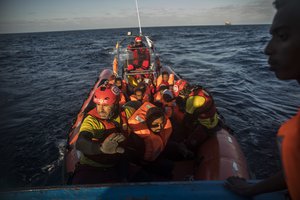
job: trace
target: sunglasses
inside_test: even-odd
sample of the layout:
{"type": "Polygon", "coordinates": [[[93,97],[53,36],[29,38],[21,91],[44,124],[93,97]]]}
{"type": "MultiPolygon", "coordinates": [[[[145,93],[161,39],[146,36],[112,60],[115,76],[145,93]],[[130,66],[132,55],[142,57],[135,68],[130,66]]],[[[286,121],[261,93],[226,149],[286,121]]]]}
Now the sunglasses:
{"type": "Polygon", "coordinates": [[[161,123],[155,124],[150,124],[150,127],[153,128],[157,128],[162,127],[162,129],[165,125],[166,121],[165,120],[161,123]]]}

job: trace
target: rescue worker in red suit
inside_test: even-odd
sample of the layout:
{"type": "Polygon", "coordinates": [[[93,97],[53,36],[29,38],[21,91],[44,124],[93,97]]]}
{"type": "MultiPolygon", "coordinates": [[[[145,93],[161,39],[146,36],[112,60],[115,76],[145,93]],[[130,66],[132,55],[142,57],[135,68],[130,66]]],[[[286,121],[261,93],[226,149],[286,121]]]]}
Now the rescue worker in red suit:
{"type": "Polygon", "coordinates": [[[121,118],[119,115],[119,104],[118,106],[120,90],[116,86],[105,83],[107,85],[101,85],[95,92],[93,100],[96,105],[96,107],[90,111],[83,121],[83,122],[80,128],[80,132],[76,144],[76,148],[81,152],[80,161],[75,171],[72,181],[73,184],[91,184],[123,181],[126,177],[126,169],[121,169],[124,149],[121,144],[125,139],[124,135],[121,134],[121,118]]]}
{"type": "Polygon", "coordinates": [[[133,60],[132,64],[128,65],[128,70],[148,70],[150,65],[150,54],[148,48],[143,44],[141,36],[137,36],[136,38],[135,36],[135,43],[132,45],[128,46],[128,49],[132,51],[133,55],[133,60]]]}
{"type": "MultiPolygon", "coordinates": [[[[281,80],[297,80],[300,85],[300,4],[300,0],[275,0],[274,4],[277,10],[270,29],[270,33],[272,37],[265,49],[265,53],[269,58],[270,70],[274,72],[277,78],[281,80]]],[[[252,196],[264,193],[287,189],[292,200],[300,200],[300,189],[299,191],[300,182],[300,109],[297,114],[282,125],[279,130],[277,135],[279,139],[280,147],[282,158],[283,170],[270,177],[255,184],[246,183],[246,180],[238,177],[232,177],[228,178],[225,186],[229,189],[238,194],[245,196],[252,196]]]]}
{"type": "Polygon", "coordinates": [[[200,86],[193,86],[187,99],[185,105],[185,112],[183,118],[183,124],[185,125],[186,129],[190,129],[188,137],[185,142],[189,148],[197,149],[198,146],[205,141],[208,137],[213,135],[224,126],[221,120],[219,120],[219,116],[212,96],[209,92],[200,86]]]}
{"type": "Polygon", "coordinates": [[[173,119],[176,125],[175,130],[172,136],[172,140],[179,142],[181,141],[182,147],[185,147],[186,149],[195,153],[198,148],[209,136],[213,136],[223,125],[218,116],[217,110],[212,97],[207,91],[200,86],[195,86],[187,85],[186,81],[181,81],[181,83],[177,82],[176,86],[182,86],[174,89],[174,93],[177,97],[175,106],[173,108],[173,119]],[[181,103],[178,106],[177,102],[181,103]]]}

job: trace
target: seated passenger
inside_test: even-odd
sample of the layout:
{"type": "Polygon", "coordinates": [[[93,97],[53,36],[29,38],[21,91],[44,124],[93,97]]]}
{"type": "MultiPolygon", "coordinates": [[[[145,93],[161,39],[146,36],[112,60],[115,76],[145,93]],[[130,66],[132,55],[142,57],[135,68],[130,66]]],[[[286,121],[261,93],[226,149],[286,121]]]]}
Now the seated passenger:
{"type": "Polygon", "coordinates": [[[121,79],[123,78],[117,77],[115,80],[115,85],[126,95],[127,94],[126,83],[126,82],[121,79]]]}
{"type": "Polygon", "coordinates": [[[120,97],[119,104],[120,106],[124,105],[127,101],[128,99],[126,90],[126,86],[125,88],[122,80],[122,79],[118,77],[118,78],[115,79],[115,81],[114,85],[118,87],[120,90],[120,97]]]}
{"type": "MultiPolygon", "coordinates": [[[[188,137],[187,131],[186,127],[183,126],[184,112],[179,110],[179,109],[176,103],[173,95],[171,91],[167,89],[165,89],[158,93],[160,95],[160,99],[159,101],[155,101],[154,104],[159,107],[163,109],[166,115],[171,121],[173,129],[173,132],[170,139],[168,151],[168,157],[172,160],[180,160],[190,158],[191,158],[195,155],[191,151],[190,152],[184,143],[184,142],[188,137]]],[[[157,96],[156,95],[156,100],[157,100],[157,96]]],[[[164,88],[165,86],[161,87],[164,88]]]]}
{"type": "Polygon", "coordinates": [[[138,88],[137,87],[134,91],[134,95],[133,93],[130,97],[130,101],[138,101],[143,102],[144,94],[142,89],[138,88]]]}
{"type": "Polygon", "coordinates": [[[154,95],[154,102],[158,102],[162,103],[162,101],[163,91],[168,89],[168,86],[161,84],[158,90],[154,95]]]}
{"type": "Polygon", "coordinates": [[[201,87],[200,88],[196,87],[195,87],[188,98],[186,104],[186,113],[192,115],[197,122],[198,122],[208,130],[212,130],[216,128],[219,122],[218,114],[217,111],[212,95],[207,92],[206,90],[201,87]]]}
{"type": "Polygon", "coordinates": [[[152,83],[148,81],[147,83],[143,82],[146,80],[144,78],[144,81],[139,83],[137,86],[137,88],[143,89],[142,90],[144,94],[144,98],[143,101],[146,102],[152,102],[153,100],[153,94],[152,96],[153,92],[152,94],[154,88],[153,87],[152,83]]]}
{"type": "Polygon", "coordinates": [[[173,118],[175,122],[183,124],[185,130],[189,130],[187,135],[182,136],[185,137],[186,143],[191,149],[194,148],[205,140],[209,136],[219,130],[221,126],[216,108],[212,97],[207,91],[200,86],[190,86],[186,81],[181,79],[175,83],[173,92],[176,97],[176,105],[174,108],[174,113],[173,118]]]}
{"type": "Polygon", "coordinates": [[[161,72],[163,73],[157,78],[156,86],[157,84],[157,88],[158,90],[160,85],[165,85],[169,87],[168,89],[173,90],[174,80],[174,74],[170,74],[166,71],[161,72]]]}
{"type": "Polygon", "coordinates": [[[140,106],[144,103],[142,103],[138,101],[128,101],[127,103],[122,106],[122,111],[124,111],[127,119],[129,119],[138,108],[139,110],[140,106]]]}
{"type": "Polygon", "coordinates": [[[164,150],[167,144],[169,138],[172,132],[172,126],[170,120],[166,117],[161,109],[146,101],[128,120],[128,124],[133,133],[128,139],[127,143],[127,147],[131,147],[132,149],[136,149],[136,152],[140,152],[140,157],[135,157],[133,162],[141,164],[146,171],[150,171],[154,173],[159,174],[166,177],[170,177],[173,165],[167,161],[163,159],[159,159],[159,157],[164,150]]]}
{"type": "MultiPolygon", "coordinates": [[[[150,63],[150,54],[148,49],[144,44],[142,41],[142,37],[141,36],[137,36],[135,39],[135,43],[132,45],[128,46],[128,49],[132,51],[133,53],[133,59],[132,66],[130,66],[130,67],[134,67],[134,70],[140,69],[145,70],[149,69],[150,63]]],[[[128,70],[129,70],[129,66],[128,65],[128,70]]]]}
{"type": "Polygon", "coordinates": [[[151,95],[151,100],[156,91],[156,88],[154,84],[153,83],[153,79],[155,79],[151,76],[152,77],[146,78],[144,79],[144,83],[146,86],[146,93],[150,95],[151,95]]]}
{"type": "Polygon", "coordinates": [[[131,75],[127,76],[128,82],[127,89],[128,95],[134,93],[134,89],[138,86],[138,84],[142,83],[144,80],[143,76],[139,74],[137,75],[131,75]]]}
{"type": "Polygon", "coordinates": [[[136,87],[135,89],[134,87],[134,94],[130,96],[130,100],[133,101],[150,102],[152,99],[152,97],[150,89],[147,84],[143,83],[145,82],[140,82],[136,87]]]}
{"type": "Polygon", "coordinates": [[[190,91],[187,91],[189,87],[189,85],[187,81],[182,79],[178,80],[177,80],[174,85],[173,88],[173,93],[175,97],[176,97],[180,96],[185,98],[187,96],[186,93],[188,93],[189,95],[190,91]]]}
{"type": "Polygon", "coordinates": [[[108,84],[104,85],[101,85],[95,92],[93,100],[96,105],[96,107],[87,114],[80,128],[80,132],[76,144],[76,149],[81,152],[80,161],[75,171],[72,183],[75,184],[92,184],[99,183],[118,182],[126,179],[126,167],[124,167],[124,171],[118,169],[124,164],[122,155],[124,152],[124,148],[120,145],[125,139],[124,135],[121,134],[122,130],[120,129],[121,119],[118,113],[119,109],[119,89],[115,86],[108,84]]]}
{"type": "Polygon", "coordinates": [[[201,143],[209,136],[217,131],[221,128],[221,121],[219,121],[219,117],[217,111],[214,101],[211,95],[207,91],[202,88],[195,87],[192,91],[186,102],[185,114],[184,115],[183,124],[188,128],[195,131],[190,134],[188,139],[191,144],[187,146],[196,146],[201,143]]]}
{"type": "MultiPolygon", "coordinates": [[[[181,111],[183,114],[185,111],[185,105],[186,101],[189,96],[191,92],[191,87],[186,80],[181,79],[176,81],[173,87],[173,93],[175,97],[177,106],[179,111],[181,111]]],[[[182,121],[182,119],[177,119],[180,121],[182,121]]]]}
{"type": "Polygon", "coordinates": [[[162,97],[161,99],[162,107],[164,111],[168,118],[169,118],[173,117],[174,109],[176,105],[175,99],[171,91],[167,89],[166,89],[162,91],[162,97]]]}
{"type": "Polygon", "coordinates": [[[125,130],[126,130],[127,136],[132,133],[132,131],[129,127],[128,124],[128,120],[133,114],[142,104],[140,101],[128,101],[128,102],[124,104],[121,108],[121,111],[122,119],[126,118],[123,120],[122,129],[125,130]]]}

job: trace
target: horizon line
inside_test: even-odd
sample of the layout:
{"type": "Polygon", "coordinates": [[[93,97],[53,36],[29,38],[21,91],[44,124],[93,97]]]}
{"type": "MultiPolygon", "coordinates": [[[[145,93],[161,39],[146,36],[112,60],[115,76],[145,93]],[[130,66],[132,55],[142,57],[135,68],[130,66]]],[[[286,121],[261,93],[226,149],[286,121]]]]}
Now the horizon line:
{"type": "MultiPolygon", "coordinates": [[[[115,28],[94,28],[76,29],[58,30],[52,30],[42,31],[24,32],[8,32],[0,33],[0,35],[6,35],[21,34],[40,33],[44,33],[63,32],[79,31],[83,31],[102,30],[106,30],[125,29],[139,29],[139,27],[119,27],[115,28]]],[[[223,24],[220,24],[216,25],[174,25],[176,26],[172,25],[168,26],[169,25],[159,26],[145,26],[141,28],[160,28],[167,27],[165,28],[178,27],[196,27],[217,26],[221,26],[228,27],[228,26],[228,25],[223,24]]],[[[271,22],[270,24],[262,23],[258,23],[256,24],[233,24],[229,25],[230,28],[230,26],[247,26],[264,25],[271,25],[271,22]]]]}

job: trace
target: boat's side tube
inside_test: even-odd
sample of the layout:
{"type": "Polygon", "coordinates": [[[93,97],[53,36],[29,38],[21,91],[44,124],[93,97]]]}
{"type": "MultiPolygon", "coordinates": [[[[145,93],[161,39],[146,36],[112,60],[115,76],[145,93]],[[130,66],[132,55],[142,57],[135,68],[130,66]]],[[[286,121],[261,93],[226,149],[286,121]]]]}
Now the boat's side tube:
{"type": "Polygon", "coordinates": [[[195,176],[196,180],[224,180],[230,176],[238,176],[249,180],[249,173],[246,160],[242,151],[235,137],[226,130],[222,129],[215,134],[211,137],[205,142],[201,145],[198,152],[198,156],[202,158],[201,162],[195,176]]]}

